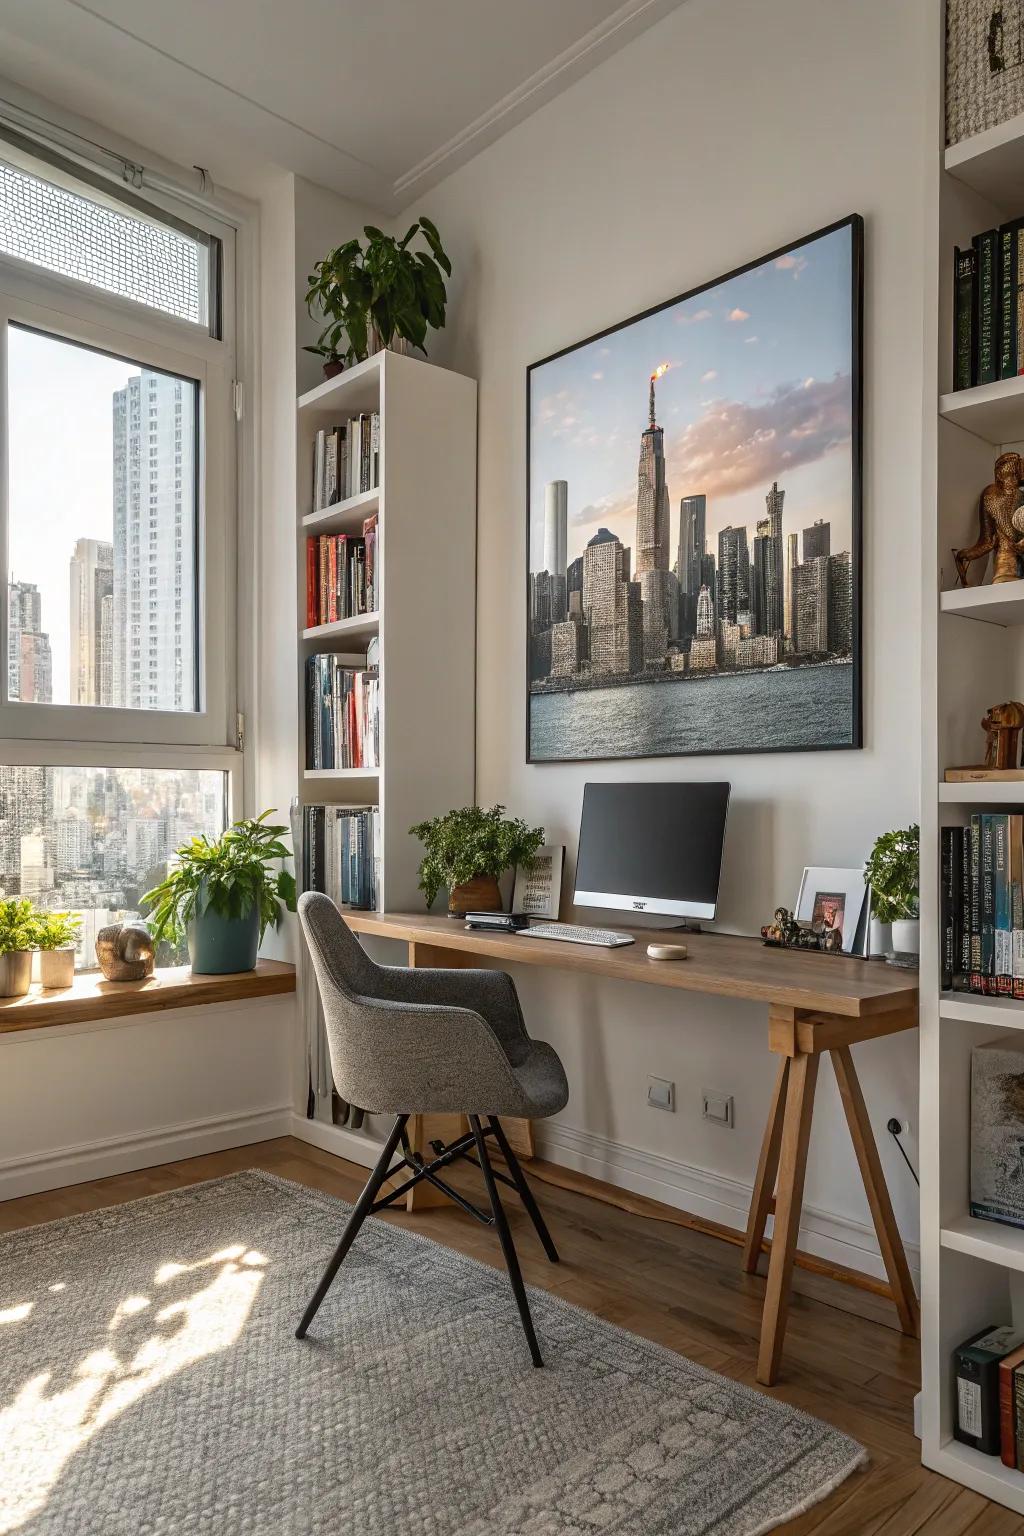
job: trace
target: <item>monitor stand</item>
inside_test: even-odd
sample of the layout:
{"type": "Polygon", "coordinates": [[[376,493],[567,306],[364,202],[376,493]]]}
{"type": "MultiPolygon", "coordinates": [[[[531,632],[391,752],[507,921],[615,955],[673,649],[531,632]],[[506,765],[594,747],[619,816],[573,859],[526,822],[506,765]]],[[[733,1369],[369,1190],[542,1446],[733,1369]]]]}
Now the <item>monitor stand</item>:
{"type": "Polygon", "coordinates": [[[670,923],[659,925],[659,931],[688,934],[702,934],[706,932],[701,923],[697,921],[685,919],[677,923],[670,923]]]}

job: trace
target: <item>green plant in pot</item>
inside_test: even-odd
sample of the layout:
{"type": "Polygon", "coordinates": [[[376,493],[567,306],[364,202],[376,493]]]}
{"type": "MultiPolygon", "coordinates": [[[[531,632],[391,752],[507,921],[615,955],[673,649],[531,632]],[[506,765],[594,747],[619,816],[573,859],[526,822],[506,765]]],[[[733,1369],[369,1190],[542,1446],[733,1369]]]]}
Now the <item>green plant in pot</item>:
{"type": "Polygon", "coordinates": [[[399,240],[370,225],[364,227],[365,248],[356,237],[331,250],[308,277],[307,308],[311,318],[327,320],[316,343],[303,349],[323,357],[326,377],[382,348],[392,347],[396,338],[424,351],[428,328],[441,329],[445,325],[447,297],[444,276],[451,276],[452,267],[433,222],[421,215],[399,240]],[[412,249],[418,236],[428,249],[412,249]]]}
{"type": "Polygon", "coordinates": [[[254,969],[266,928],[280,925],[284,909],[296,911],[295,877],[281,866],[291,855],[281,839],[289,829],[267,821],[275,813],[269,809],[256,818],[237,821],[214,842],[201,835],[180,848],[165,880],[142,898],[150,910],[148,924],[155,940],[178,944],[186,939],[193,971],[199,974],[224,974],[254,969]]]}
{"type": "Polygon", "coordinates": [[[35,911],[32,902],[26,898],[0,899],[0,996],[7,997],[27,995],[31,983],[32,953],[36,945],[37,928],[35,911]]]}
{"type": "MultiPolygon", "coordinates": [[[[919,826],[913,824],[906,828],[888,831],[877,839],[865,867],[864,878],[871,891],[872,924],[891,925],[892,950],[899,954],[918,954],[920,949],[919,926],[919,826]]],[[[872,949],[884,947],[884,937],[880,936],[872,942],[872,949]]]]}
{"type": "Polygon", "coordinates": [[[424,844],[425,853],[419,868],[419,887],[423,892],[429,909],[441,889],[449,889],[448,916],[460,917],[467,911],[500,911],[503,905],[497,879],[514,865],[529,864],[544,843],[544,828],[530,828],[524,820],[504,818],[505,806],[495,805],[488,810],[474,805],[458,809],[413,826],[409,831],[424,844]]]}
{"type": "Polygon", "coordinates": [[[76,953],[75,946],[81,929],[81,919],[76,913],[39,911],[35,915],[35,940],[39,955],[39,982],[45,988],[66,988],[73,985],[76,953]]]}

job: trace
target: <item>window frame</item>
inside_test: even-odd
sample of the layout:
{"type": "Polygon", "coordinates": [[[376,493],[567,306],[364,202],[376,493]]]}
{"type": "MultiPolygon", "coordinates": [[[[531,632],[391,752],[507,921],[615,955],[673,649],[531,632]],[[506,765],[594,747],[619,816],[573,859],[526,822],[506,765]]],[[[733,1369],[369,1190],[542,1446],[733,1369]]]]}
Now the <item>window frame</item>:
{"type": "MultiPolygon", "coordinates": [[[[183,320],[0,253],[0,558],[4,573],[0,588],[0,754],[15,743],[37,743],[35,761],[50,764],[58,761],[87,763],[82,751],[88,746],[108,746],[100,766],[135,766],[128,758],[153,747],[161,749],[158,766],[206,766],[193,758],[193,749],[204,749],[210,758],[230,756],[232,770],[241,766],[236,744],[239,695],[236,551],[238,547],[237,450],[233,392],[235,377],[235,231],[232,226],[188,208],[189,222],[219,240],[221,271],[219,306],[221,337],[210,334],[210,327],[183,320]],[[9,471],[7,399],[7,336],[11,323],[197,381],[200,424],[196,514],[199,579],[197,626],[199,710],[165,711],[18,702],[7,699],[9,471]]],[[[32,173],[62,183],[41,156],[32,173]]],[[[126,211],[138,212],[138,199],[124,197],[126,211]]],[[[229,798],[235,804],[237,772],[233,771],[229,798]]],[[[167,199],[148,198],[156,214],[167,199]]],[[[14,158],[0,136],[0,157],[14,158]]],[[[117,200],[113,188],[104,201],[117,200]]],[[[90,195],[83,178],[82,194],[90,195]]]]}

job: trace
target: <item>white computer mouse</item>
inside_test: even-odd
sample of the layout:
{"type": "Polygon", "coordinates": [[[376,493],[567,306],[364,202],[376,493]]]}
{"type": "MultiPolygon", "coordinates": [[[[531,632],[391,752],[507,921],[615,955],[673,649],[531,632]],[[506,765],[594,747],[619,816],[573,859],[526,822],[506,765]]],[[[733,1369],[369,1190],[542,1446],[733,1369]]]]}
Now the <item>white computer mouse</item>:
{"type": "Polygon", "coordinates": [[[685,960],[688,955],[687,945],[675,943],[651,943],[647,946],[647,956],[655,960],[685,960]]]}

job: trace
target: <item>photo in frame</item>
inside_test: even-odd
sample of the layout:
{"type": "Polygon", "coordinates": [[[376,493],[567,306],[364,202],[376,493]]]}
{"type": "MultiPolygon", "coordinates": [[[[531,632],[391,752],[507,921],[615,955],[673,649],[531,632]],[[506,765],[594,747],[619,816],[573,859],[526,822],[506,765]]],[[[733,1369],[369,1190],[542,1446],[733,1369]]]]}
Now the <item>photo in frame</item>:
{"type": "Polygon", "coordinates": [[[550,357],[528,368],[527,760],[533,762],[853,748],[861,746],[861,396],[863,223],[855,215],[550,357]]]}
{"type": "Polygon", "coordinates": [[[564,845],[547,845],[540,848],[530,864],[516,866],[512,911],[516,914],[555,920],[559,918],[562,878],[565,850],[564,845]]]}
{"type": "Polygon", "coordinates": [[[838,928],[842,935],[842,952],[849,954],[865,954],[866,889],[862,869],[805,867],[802,877],[793,916],[797,922],[838,928]]]}

